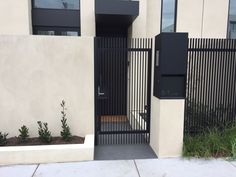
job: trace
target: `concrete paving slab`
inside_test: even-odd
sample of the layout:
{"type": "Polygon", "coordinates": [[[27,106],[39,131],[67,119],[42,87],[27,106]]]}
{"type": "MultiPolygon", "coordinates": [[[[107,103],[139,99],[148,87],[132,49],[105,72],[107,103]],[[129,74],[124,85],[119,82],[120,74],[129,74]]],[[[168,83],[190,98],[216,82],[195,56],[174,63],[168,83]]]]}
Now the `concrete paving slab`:
{"type": "Polygon", "coordinates": [[[236,175],[236,168],[233,167],[229,162],[222,160],[201,160],[193,159],[195,160],[180,159],[176,159],[170,158],[172,159],[165,159],[141,160],[137,160],[135,161],[141,177],[235,177],[236,175]]]}
{"type": "Polygon", "coordinates": [[[91,161],[91,162],[69,163],[54,164],[50,164],[40,165],[34,176],[35,177],[139,177],[137,171],[135,167],[134,161],[91,161]]]}
{"type": "Polygon", "coordinates": [[[229,161],[232,165],[236,168],[236,161],[229,161]]]}
{"type": "Polygon", "coordinates": [[[32,177],[33,174],[37,167],[37,165],[17,165],[15,166],[0,166],[0,177],[32,177]]]}
{"type": "Polygon", "coordinates": [[[143,159],[148,159],[157,158],[156,154],[154,152],[150,146],[146,144],[139,144],[135,145],[100,145],[95,147],[95,160],[124,160],[143,159]]]}

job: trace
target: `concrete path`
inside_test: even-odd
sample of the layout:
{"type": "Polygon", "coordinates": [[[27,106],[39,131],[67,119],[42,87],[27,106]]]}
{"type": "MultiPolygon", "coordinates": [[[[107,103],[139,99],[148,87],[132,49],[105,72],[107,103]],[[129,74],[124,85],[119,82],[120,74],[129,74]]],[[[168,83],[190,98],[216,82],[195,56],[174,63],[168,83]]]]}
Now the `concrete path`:
{"type": "Polygon", "coordinates": [[[92,161],[88,162],[68,163],[49,164],[31,165],[5,166],[0,166],[0,177],[236,177],[236,162],[231,162],[223,160],[199,160],[195,159],[191,160],[175,158],[171,159],[156,159],[134,160],[106,161],[92,161]]]}
{"type": "Polygon", "coordinates": [[[156,154],[155,153],[150,146],[151,145],[145,144],[137,144],[135,145],[103,145],[95,146],[95,154],[94,156],[95,160],[120,160],[139,159],[152,159],[157,158],[156,154]]]}

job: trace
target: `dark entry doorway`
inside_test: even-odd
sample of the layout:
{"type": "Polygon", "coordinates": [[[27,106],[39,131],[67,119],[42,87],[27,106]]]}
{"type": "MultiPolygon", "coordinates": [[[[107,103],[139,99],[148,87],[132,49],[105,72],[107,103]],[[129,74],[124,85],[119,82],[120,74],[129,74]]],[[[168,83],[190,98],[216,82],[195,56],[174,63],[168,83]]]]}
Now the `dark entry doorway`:
{"type": "Polygon", "coordinates": [[[136,144],[149,143],[150,123],[150,111],[151,77],[151,66],[152,44],[152,39],[135,39],[119,38],[97,37],[95,40],[95,122],[96,144],[136,144]]]}
{"type": "Polygon", "coordinates": [[[127,38],[128,34],[128,27],[124,26],[120,26],[100,25],[97,24],[96,27],[96,36],[99,37],[114,37],[112,38],[116,37],[127,38]]]}

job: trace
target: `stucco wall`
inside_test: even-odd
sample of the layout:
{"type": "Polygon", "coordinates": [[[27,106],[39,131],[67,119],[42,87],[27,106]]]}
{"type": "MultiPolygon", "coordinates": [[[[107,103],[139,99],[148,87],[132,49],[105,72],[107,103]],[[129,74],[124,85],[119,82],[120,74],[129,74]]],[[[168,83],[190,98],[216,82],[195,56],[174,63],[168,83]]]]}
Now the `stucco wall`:
{"type": "Polygon", "coordinates": [[[156,35],[160,33],[160,29],[161,13],[161,0],[140,0],[139,3],[140,3],[139,8],[139,16],[134,20],[133,24],[129,27],[128,36],[134,38],[154,37],[156,35]]]}
{"type": "Polygon", "coordinates": [[[203,28],[202,37],[205,38],[226,38],[227,36],[227,31],[228,15],[228,11],[229,1],[227,0],[204,0],[204,9],[203,24],[203,28]]]}
{"type": "Polygon", "coordinates": [[[81,36],[95,36],[96,34],[96,25],[95,18],[95,0],[80,0],[81,6],[81,36]]]}
{"type": "Polygon", "coordinates": [[[139,16],[137,17],[129,28],[128,32],[128,36],[131,38],[137,38],[146,37],[147,25],[146,27],[147,17],[147,0],[139,0],[139,16]]]}
{"type": "MultiPolygon", "coordinates": [[[[227,30],[228,11],[228,7],[229,1],[221,0],[178,0],[177,13],[177,32],[188,32],[190,37],[201,38],[226,38],[227,30]]],[[[160,33],[161,19],[161,0],[140,0],[140,13],[132,25],[129,30],[129,36],[136,37],[153,37],[160,33]]]]}
{"type": "Polygon", "coordinates": [[[179,32],[189,32],[189,37],[201,37],[202,35],[202,30],[203,8],[203,0],[178,0],[177,22],[176,30],[179,32]]]}
{"type": "Polygon", "coordinates": [[[200,38],[226,38],[227,31],[228,9],[228,4],[229,2],[225,0],[178,0],[177,21],[177,32],[189,32],[189,37],[200,38]]]}
{"type": "Polygon", "coordinates": [[[159,143],[160,145],[159,136],[159,129],[160,109],[160,100],[156,98],[152,95],[151,102],[151,116],[150,133],[150,145],[156,154],[157,155],[158,155],[159,149],[159,143]]]}
{"type": "Polygon", "coordinates": [[[15,35],[25,35],[30,34],[32,33],[31,16],[31,0],[0,0],[0,25],[1,23],[0,31],[0,35],[2,34],[15,35]]]}
{"type": "Polygon", "coordinates": [[[160,118],[158,124],[159,124],[158,133],[159,144],[158,149],[158,156],[161,157],[178,157],[182,155],[183,140],[184,128],[184,107],[185,101],[183,100],[160,100],[160,118]]]}
{"type": "Polygon", "coordinates": [[[48,123],[53,135],[59,135],[61,127],[60,118],[61,120],[61,110],[60,103],[63,98],[66,102],[68,122],[70,126],[73,134],[83,136],[87,134],[93,134],[94,128],[94,73],[93,38],[87,37],[69,37],[25,36],[0,36],[0,113],[1,117],[0,122],[0,131],[9,132],[9,137],[18,135],[18,130],[23,124],[29,127],[31,136],[37,136],[37,121],[43,121],[48,123]]]}
{"type": "Polygon", "coordinates": [[[157,98],[153,98],[152,101],[152,110],[151,131],[151,135],[150,144],[153,149],[159,158],[172,157],[178,157],[182,155],[183,140],[184,122],[184,107],[185,101],[183,100],[161,100],[157,98]]]}
{"type": "Polygon", "coordinates": [[[160,33],[161,17],[161,0],[147,0],[147,9],[148,7],[147,14],[147,37],[153,37],[159,34],[160,33]]]}
{"type": "MultiPolygon", "coordinates": [[[[228,11],[228,7],[229,1],[221,0],[178,0],[177,13],[177,32],[189,32],[189,37],[200,38],[226,38],[227,30],[228,11]]],[[[140,0],[140,11],[139,15],[129,29],[129,36],[134,37],[153,37],[160,33],[161,19],[161,0],[140,0]]]]}
{"type": "MultiPolygon", "coordinates": [[[[177,23],[177,32],[189,32],[189,37],[225,38],[227,33],[228,7],[229,1],[223,0],[178,0],[177,23]]],[[[31,13],[31,0],[22,0],[18,1],[12,0],[0,0],[0,21],[1,25],[0,34],[32,34],[31,13]]],[[[152,37],[160,32],[161,10],[161,0],[140,0],[140,13],[129,29],[129,36],[136,37],[152,37]]],[[[95,0],[81,0],[81,36],[95,36],[96,32],[95,17],[95,10],[94,8],[95,0]]]]}

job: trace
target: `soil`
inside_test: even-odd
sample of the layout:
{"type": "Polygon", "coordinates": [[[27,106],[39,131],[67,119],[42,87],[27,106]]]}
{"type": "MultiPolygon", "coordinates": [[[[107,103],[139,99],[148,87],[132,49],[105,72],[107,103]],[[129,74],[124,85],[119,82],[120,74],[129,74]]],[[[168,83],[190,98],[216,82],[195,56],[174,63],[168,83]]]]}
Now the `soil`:
{"type": "Polygon", "coordinates": [[[230,155],[225,152],[220,152],[213,154],[213,157],[216,158],[229,157],[229,156],[230,155]]]}
{"type": "Polygon", "coordinates": [[[63,140],[61,137],[53,137],[51,143],[46,143],[41,140],[37,137],[33,138],[28,138],[26,142],[21,142],[18,137],[14,137],[7,139],[7,144],[4,146],[24,146],[41,145],[51,145],[68,144],[83,144],[85,138],[84,138],[77,136],[72,136],[70,140],[68,141],[63,140]]]}

